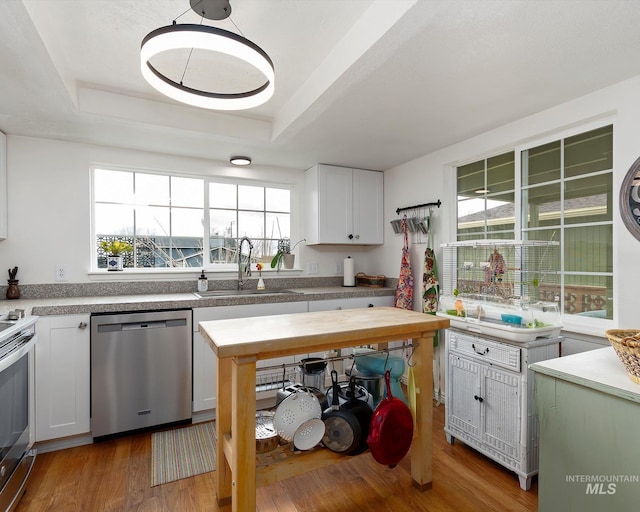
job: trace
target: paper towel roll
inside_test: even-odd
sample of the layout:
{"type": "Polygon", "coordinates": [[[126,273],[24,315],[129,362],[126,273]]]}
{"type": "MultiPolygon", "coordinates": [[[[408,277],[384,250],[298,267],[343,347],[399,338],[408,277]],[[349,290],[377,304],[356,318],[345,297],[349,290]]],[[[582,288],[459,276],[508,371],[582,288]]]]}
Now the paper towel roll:
{"type": "Polygon", "coordinates": [[[345,258],[343,264],[344,277],[343,278],[343,286],[348,287],[355,287],[355,267],[354,260],[350,257],[345,258]]]}

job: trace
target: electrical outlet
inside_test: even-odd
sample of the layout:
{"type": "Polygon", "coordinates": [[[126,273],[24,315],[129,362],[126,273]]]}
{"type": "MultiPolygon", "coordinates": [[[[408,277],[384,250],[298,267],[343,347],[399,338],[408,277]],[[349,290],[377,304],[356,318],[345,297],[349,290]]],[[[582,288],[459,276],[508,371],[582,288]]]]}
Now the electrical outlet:
{"type": "Polygon", "coordinates": [[[336,262],[335,267],[335,274],[338,274],[336,275],[342,274],[342,262],[336,262]]]}
{"type": "Polygon", "coordinates": [[[308,262],[307,270],[308,274],[318,274],[319,272],[319,266],[318,262],[308,262]]]}
{"type": "Polygon", "coordinates": [[[63,282],[67,281],[67,267],[64,265],[57,265],[55,271],[55,281],[58,282],[63,282]]]}

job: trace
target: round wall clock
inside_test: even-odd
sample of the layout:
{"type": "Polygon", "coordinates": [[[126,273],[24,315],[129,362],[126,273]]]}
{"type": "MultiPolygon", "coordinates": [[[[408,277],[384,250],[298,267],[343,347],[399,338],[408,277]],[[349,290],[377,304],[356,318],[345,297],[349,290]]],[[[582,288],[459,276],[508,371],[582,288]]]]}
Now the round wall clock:
{"type": "Polygon", "coordinates": [[[623,181],[620,192],[620,212],[625,225],[630,232],[636,239],[640,240],[640,157],[632,165],[628,171],[623,181]]]}

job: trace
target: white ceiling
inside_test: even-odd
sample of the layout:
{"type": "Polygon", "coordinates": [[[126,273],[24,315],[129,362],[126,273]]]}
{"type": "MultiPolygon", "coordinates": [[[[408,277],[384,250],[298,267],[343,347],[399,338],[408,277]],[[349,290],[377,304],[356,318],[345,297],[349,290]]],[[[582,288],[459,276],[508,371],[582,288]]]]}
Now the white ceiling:
{"type": "MultiPolygon", "coordinates": [[[[275,95],[266,105],[245,111],[219,112],[184,106],[162,96],[147,84],[140,74],[139,47],[144,35],[177,19],[179,23],[201,23],[186,0],[1,0],[0,5],[0,129],[6,133],[116,146],[227,161],[232,154],[247,154],[258,164],[304,169],[318,162],[382,170],[390,168],[490,129],[639,74],[640,0],[231,0],[231,21],[204,23],[241,33],[264,49],[273,60],[276,72],[275,95]]],[[[258,79],[250,73],[227,62],[214,66],[219,76],[208,76],[193,61],[188,70],[222,88],[245,89],[258,79]]]]}

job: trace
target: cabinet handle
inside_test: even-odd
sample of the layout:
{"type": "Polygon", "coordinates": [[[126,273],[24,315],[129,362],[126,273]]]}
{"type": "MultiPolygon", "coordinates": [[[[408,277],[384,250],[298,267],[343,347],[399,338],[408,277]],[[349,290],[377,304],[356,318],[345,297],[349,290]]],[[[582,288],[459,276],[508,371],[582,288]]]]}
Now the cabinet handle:
{"type": "Polygon", "coordinates": [[[370,308],[374,307],[375,306],[371,303],[367,306],[370,308]]]}
{"type": "Polygon", "coordinates": [[[483,402],[483,398],[476,395],[474,395],[474,399],[480,402],[481,403],[483,402]]]}
{"type": "Polygon", "coordinates": [[[355,238],[358,239],[361,237],[358,235],[356,235],[355,238]]]}
{"type": "Polygon", "coordinates": [[[472,347],[477,354],[483,356],[489,353],[489,349],[487,346],[484,351],[480,351],[476,348],[475,344],[472,344],[472,347]]]}
{"type": "Polygon", "coordinates": [[[349,234],[348,237],[351,241],[354,237],[354,236],[353,234],[349,234]]]}
{"type": "Polygon", "coordinates": [[[83,330],[87,327],[87,323],[83,322],[80,322],[78,326],[78,328],[83,330]]]}

